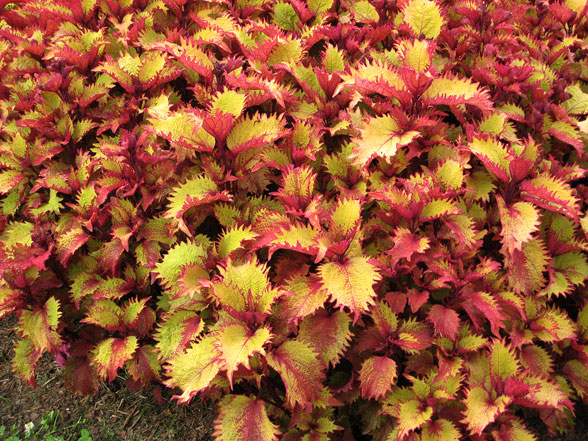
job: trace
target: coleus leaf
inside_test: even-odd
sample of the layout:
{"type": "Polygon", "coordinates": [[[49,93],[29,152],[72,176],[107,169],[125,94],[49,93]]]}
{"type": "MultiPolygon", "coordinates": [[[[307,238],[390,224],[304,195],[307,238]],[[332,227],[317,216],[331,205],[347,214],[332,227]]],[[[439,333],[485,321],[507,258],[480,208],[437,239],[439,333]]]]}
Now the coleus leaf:
{"type": "Polygon", "coordinates": [[[532,407],[558,409],[565,407],[571,410],[573,405],[569,398],[568,394],[562,390],[562,386],[558,383],[542,376],[533,376],[529,375],[523,380],[529,387],[529,391],[527,395],[516,400],[532,407]]]}
{"type": "Polygon", "coordinates": [[[230,256],[233,252],[242,247],[244,242],[254,239],[258,235],[248,226],[238,226],[230,228],[223,234],[218,244],[218,253],[220,258],[224,259],[230,256]]]}
{"type": "Polygon", "coordinates": [[[521,185],[522,194],[521,195],[523,199],[547,210],[559,213],[564,215],[575,221],[579,220],[579,201],[568,184],[547,174],[543,174],[533,179],[524,181],[521,185]]]}
{"type": "Polygon", "coordinates": [[[349,344],[351,340],[352,334],[350,329],[351,319],[347,313],[343,311],[336,311],[329,315],[323,308],[311,316],[307,316],[299,325],[298,341],[310,344],[319,355],[322,360],[326,365],[331,364],[336,366],[344,350],[349,344]]]}
{"type": "Polygon", "coordinates": [[[426,423],[422,426],[421,437],[421,441],[457,441],[461,438],[461,434],[452,421],[445,419],[438,419],[426,423]]]}
{"type": "Polygon", "coordinates": [[[350,9],[354,17],[356,22],[365,23],[376,23],[379,19],[379,15],[377,9],[371,4],[366,0],[360,0],[352,3],[350,9]]]}
{"type": "Polygon", "coordinates": [[[493,138],[485,137],[474,137],[468,145],[468,149],[486,166],[488,170],[504,182],[508,182],[510,179],[509,162],[509,154],[505,147],[498,141],[493,138]]]}
{"type": "Polygon", "coordinates": [[[21,294],[20,290],[12,289],[6,286],[0,286],[0,318],[1,318],[13,312],[16,308],[20,306],[22,302],[21,294]]]}
{"type": "Polygon", "coordinates": [[[499,415],[505,412],[512,399],[504,395],[492,398],[489,392],[478,385],[468,390],[465,402],[466,408],[464,412],[464,419],[461,421],[466,424],[471,433],[480,435],[489,423],[494,422],[499,415]]]}
{"type": "Polygon", "coordinates": [[[401,439],[411,432],[417,429],[430,419],[433,414],[433,408],[424,404],[419,400],[415,399],[411,399],[400,404],[399,408],[397,429],[399,430],[398,439],[401,439]]]}
{"type": "Polygon", "coordinates": [[[357,146],[353,148],[353,152],[350,158],[353,159],[353,164],[363,167],[367,167],[374,158],[379,157],[389,160],[396,154],[399,148],[407,145],[422,135],[417,131],[406,131],[402,130],[399,124],[392,115],[386,115],[384,116],[371,118],[361,130],[360,137],[354,139],[357,146]]]}
{"type": "Polygon", "coordinates": [[[323,288],[318,277],[314,276],[296,275],[287,280],[284,285],[284,289],[288,294],[283,296],[278,300],[283,307],[283,313],[289,322],[297,322],[301,319],[313,313],[324,305],[329,295],[327,290],[323,288]]]}
{"type": "Polygon", "coordinates": [[[543,341],[548,342],[552,342],[561,341],[565,339],[576,339],[576,326],[567,315],[567,314],[557,308],[548,308],[539,314],[530,324],[530,328],[534,331],[536,336],[543,341]]]}
{"type": "Polygon", "coordinates": [[[90,235],[83,230],[82,225],[72,225],[69,229],[59,234],[57,238],[57,246],[56,250],[58,254],[61,264],[65,266],[72,255],[90,239],[90,235]]]}
{"type": "Polygon", "coordinates": [[[491,430],[492,437],[497,441],[504,440],[536,441],[537,439],[535,435],[525,427],[525,426],[520,420],[516,419],[510,419],[507,424],[500,424],[500,430],[491,430]]]}
{"type": "Polygon", "coordinates": [[[214,336],[207,335],[184,352],[179,354],[170,360],[168,364],[164,366],[169,379],[164,383],[171,387],[178,387],[184,392],[178,396],[174,396],[180,403],[187,402],[200,391],[208,386],[219,371],[222,364],[214,344],[216,340],[214,336]]]}
{"type": "Polygon", "coordinates": [[[429,321],[433,324],[436,333],[442,337],[446,337],[452,340],[454,339],[460,324],[459,316],[455,310],[439,305],[433,305],[427,315],[429,321]]]}
{"type": "Polygon", "coordinates": [[[153,346],[149,345],[143,345],[138,348],[131,359],[126,362],[125,367],[133,380],[141,384],[147,384],[153,380],[160,380],[159,373],[161,369],[157,358],[157,352],[153,346]]]}
{"type": "Polygon", "coordinates": [[[269,256],[271,257],[277,249],[288,249],[311,255],[316,255],[319,251],[319,246],[320,232],[311,226],[294,222],[287,225],[279,225],[274,228],[273,236],[269,244],[269,256]]]}
{"type": "Polygon", "coordinates": [[[396,339],[392,340],[396,344],[403,348],[406,352],[413,353],[416,351],[423,350],[429,347],[432,342],[432,334],[429,323],[418,321],[412,318],[401,323],[397,330],[398,334],[396,339]]]}
{"type": "Polygon", "coordinates": [[[310,344],[295,340],[288,340],[283,343],[275,350],[267,355],[266,359],[269,365],[279,373],[286,388],[286,396],[288,404],[293,407],[296,403],[303,407],[310,407],[311,403],[319,399],[319,393],[322,387],[322,383],[325,378],[324,367],[323,363],[319,360],[318,355],[312,348],[310,344]]]}
{"type": "Polygon", "coordinates": [[[538,239],[534,239],[523,244],[521,250],[513,250],[513,252],[505,254],[505,267],[509,268],[508,276],[509,284],[515,292],[520,292],[527,293],[539,290],[546,283],[543,274],[547,267],[548,257],[544,243],[538,239]]]}
{"type": "Polygon", "coordinates": [[[123,367],[126,362],[131,359],[138,347],[138,341],[136,336],[130,336],[123,338],[109,338],[98,343],[92,352],[91,357],[92,362],[101,378],[107,378],[111,383],[117,376],[118,369],[123,367]]]}
{"type": "Polygon", "coordinates": [[[563,102],[563,105],[569,114],[579,115],[588,113],[588,94],[584,92],[581,88],[579,84],[572,84],[564,90],[571,95],[570,98],[563,102]]]}
{"type": "Polygon", "coordinates": [[[242,395],[228,395],[223,398],[219,405],[219,413],[215,423],[215,430],[214,435],[216,440],[221,441],[277,441],[279,432],[278,428],[271,422],[267,414],[264,401],[252,398],[242,395]]]}
{"type": "Polygon", "coordinates": [[[532,204],[525,202],[518,202],[508,207],[501,196],[497,195],[496,199],[498,204],[502,226],[501,234],[503,238],[503,245],[506,247],[507,251],[512,253],[515,249],[520,251],[522,244],[531,240],[532,234],[538,230],[539,222],[539,214],[532,204]]]}
{"type": "Polygon", "coordinates": [[[386,252],[390,257],[390,265],[393,269],[401,259],[407,259],[409,262],[414,254],[424,253],[429,247],[430,240],[426,237],[420,237],[412,233],[406,227],[398,227],[394,232],[394,246],[386,252]]]}
{"type": "Polygon", "coordinates": [[[349,199],[345,198],[338,201],[338,202],[331,214],[329,231],[336,240],[349,239],[353,238],[360,224],[361,202],[356,199],[349,199]]]}
{"type": "Polygon", "coordinates": [[[206,176],[198,176],[188,180],[174,189],[169,199],[170,204],[168,209],[165,214],[165,218],[179,219],[183,231],[190,235],[190,232],[181,219],[185,212],[191,208],[217,201],[230,201],[233,199],[227,191],[220,191],[216,183],[206,176]]]}
{"type": "Polygon", "coordinates": [[[436,39],[439,35],[444,22],[439,7],[435,1],[429,0],[411,0],[406,4],[402,10],[404,22],[407,24],[416,38],[420,38],[423,34],[425,38],[432,39],[436,39]]]}
{"type": "Polygon", "coordinates": [[[348,259],[345,263],[331,262],[325,263],[320,266],[318,270],[322,285],[339,307],[348,307],[354,316],[354,322],[356,322],[361,314],[367,309],[369,305],[374,303],[373,299],[376,295],[372,285],[379,280],[380,276],[375,269],[369,262],[367,258],[362,256],[356,256],[348,259]]]}
{"type": "Polygon", "coordinates": [[[155,346],[158,351],[158,355],[160,359],[166,360],[175,354],[180,352],[194,339],[199,336],[204,329],[204,323],[200,318],[195,311],[185,310],[179,310],[165,315],[163,320],[153,337],[157,342],[155,346]]]}
{"type": "Polygon", "coordinates": [[[212,297],[230,313],[234,314],[236,319],[242,319],[247,315],[239,314],[249,312],[264,315],[269,313],[273,302],[284,293],[279,289],[272,287],[268,278],[268,269],[266,265],[261,265],[254,259],[239,265],[234,264],[230,259],[224,268],[219,268],[219,277],[207,284],[211,289],[212,297]]]}
{"type": "Polygon", "coordinates": [[[12,360],[12,369],[16,374],[30,385],[35,385],[36,383],[34,375],[36,365],[43,352],[35,348],[30,339],[20,339],[16,344],[14,350],[15,354],[12,360]]]}
{"type": "Polygon", "coordinates": [[[512,348],[508,347],[506,343],[500,340],[494,340],[490,348],[490,370],[491,374],[495,375],[505,380],[509,377],[515,377],[520,367],[517,358],[513,352],[512,348]]]}
{"type": "Polygon", "coordinates": [[[267,326],[261,327],[253,331],[241,323],[230,323],[220,327],[216,334],[216,340],[214,344],[217,349],[219,355],[219,359],[223,364],[222,369],[227,371],[227,375],[231,389],[233,386],[233,375],[239,366],[242,365],[249,369],[249,358],[256,353],[265,354],[264,346],[269,342],[272,336],[271,331],[267,326]]]}
{"type": "MultiPolygon", "coordinates": [[[[480,85],[475,83],[468,79],[444,77],[433,79],[430,85],[421,96],[425,105],[441,105],[439,104],[449,105],[468,104],[477,107],[486,113],[492,110],[492,103],[486,90],[481,89],[480,85]]],[[[420,2],[433,3],[429,0],[413,0],[420,2]]]]}
{"type": "Polygon", "coordinates": [[[256,114],[249,118],[245,116],[236,124],[228,135],[226,140],[227,146],[234,154],[240,153],[250,149],[263,146],[269,144],[277,139],[282,137],[286,134],[284,122],[281,118],[273,115],[268,116],[264,115],[256,114]]]}
{"type": "Polygon", "coordinates": [[[205,247],[206,244],[199,244],[195,242],[183,242],[172,247],[162,260],[156,266],[154,273],[162,281],[162,285],[166,287],[171,287],[173,283],[177,281],[181,274],[182,268],[190,264],[198,263],[202,263],[202,259],[206,256],[205,247]]]}
{"type": "Polygon", "coordinates": [[[322,14],[330,9],[333,3],[333,0],[307,0],[308,8],[317,15],[322,14]]]}
{"type": "Polygon", "coordinates": [[[19,323],[23,337],[27,338],[34,348],[42,353],[46,351],[54,351],[63,343],[57,331],[61,314],[59,301],[54,297],[50,297],[47,301],[42,309],[24,310],[20,316],[19,323]]]}
{"type": "Polygon", "coordinates": [[[461,213],[461,209],[457,205],[455,202],[449,200],[441,199],[436,199],[428,202],[424,204],[421,210],[419,218],[420,221],[423,222],[431,221],[437,219],[447,216],[459,214],[461,213]]]}
{"type": "Polygon", "coordinates": [[[123,314],[122,309],[112,300],[103,299],[94,302],[91,304],[86,313],[86,317],[81,322],[95,325],[111,331],[116,331],[120,327],[123,314]]]}
{"type": "Polygon", "coordinates": [[[573,285],[583,285],[588,276],[588,262],[586,257],[581,251],[571,251],[554,257],[552,264],[552,269],[556,270],[560,273],[573,285]]]}
{"type": "Polygon", "coordinates": [[[359,374],[359,379],[361,386],[362,396],[367,399],[373,398],[377,400],[391,390],[394,385],[397,375],[396,363],[391,358],[384,356],[374,356],[365,360],[362,365],[359,374]]]}

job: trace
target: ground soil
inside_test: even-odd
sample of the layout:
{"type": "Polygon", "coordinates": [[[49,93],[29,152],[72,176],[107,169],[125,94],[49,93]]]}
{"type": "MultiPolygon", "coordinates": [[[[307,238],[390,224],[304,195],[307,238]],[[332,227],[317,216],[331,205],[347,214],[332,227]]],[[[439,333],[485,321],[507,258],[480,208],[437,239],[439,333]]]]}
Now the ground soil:
{"type": "MultiPolygon", "coordinates": [[[[162,388],[164,402],[160,404],[151,391],[129,392],[119,380],[108,385],[104,384],[96,396],[79,397],[71,393],[63,387],[60,368],[48,357],[42,359],[37,369],[38,388],[30,388],[14,377],[10,370],[13,346],[16,336],[13,330],[14,319],[0,319],[0,426],[23,428],[26,423],[38,421],[45,414],[55,410],[59,415],[59,435],[66,440],[77,441],[81,428],[87,429],[94,441],[112,441],[116,440],[135,441],[205,441],[212,440],[213,424],[215,413],[215,403],[203,403],[195,399],[187,406],[178,406],[175,401],[170,400],[171,392],[162,388]]],[[[588,441],[588,407],[579,403],[576,407],[576,425],[573,431],[563,435],[549,435],[540,419],[530,413],[526,420],[529,428],[536,433],[538,441],[588,441]]]]}
{"type": "Polygon", "coordinates": [[[22,431],[24,425],[30,422],[38,422],[42,416],[52,411],[59,413],[58,434],[66,440],[77,440],[81,429],[87,429],[92,437],[93,441],[141,441],[162,440],[203,441],[212,440],[215,405],[192,400],[189,406],[178,406],[175,401],[170,401],[171,394],[163,388],[165,401],[160,405],[151,391],[130,392],[117,380],[109,385],[104,384],[97,395],[82,397],[73,394],[64,388],[61,376],[61,369],[48,357],[42,359],[37,369],[37,388],[27,387],[10,372],[10,364],[15,336],[12,330],[13,320],[4,318],[0,320],[0,426],[4,425],[8,430],[13,424],[22,431]]]}

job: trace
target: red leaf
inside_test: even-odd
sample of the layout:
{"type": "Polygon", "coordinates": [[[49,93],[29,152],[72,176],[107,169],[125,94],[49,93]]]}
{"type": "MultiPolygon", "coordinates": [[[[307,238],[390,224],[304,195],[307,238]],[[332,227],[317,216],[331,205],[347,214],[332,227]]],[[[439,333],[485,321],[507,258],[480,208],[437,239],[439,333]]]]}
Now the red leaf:
{"type": "Polygon", "coordinates": [[[443,337],[447,337],[453,340],[460,324],[459,317],[456,311],[445,307],[441,305],[435,305],[428,311],[428,320],[434,325],[435,331],[437,334],[443,337]]]}

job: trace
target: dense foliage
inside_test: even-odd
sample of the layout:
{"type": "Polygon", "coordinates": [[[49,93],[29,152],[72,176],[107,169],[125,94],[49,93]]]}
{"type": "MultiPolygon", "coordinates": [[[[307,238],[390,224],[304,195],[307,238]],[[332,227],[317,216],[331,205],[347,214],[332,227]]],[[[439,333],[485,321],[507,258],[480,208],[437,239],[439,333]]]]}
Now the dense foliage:
{"type": "Polygon", "coordinates": [[[588,398],[588,261],[587,172],[588,119],[588,3],[584,0],[547,1],[501,0],[278,0],[0,0],[0,316],[17,315],[19,337],[13,360],[14,372],[33,385],[36,361],[48,352],[63,366],[68,387],[83,394],[96,392],[101,380],[112,381],[125,369],[130,387],[145,387],[157,381],[177,390],[180,403],[198,395],[219,401],[216,440],[474,440],[533,441],[524,419],[539,416],[551,431],[567,431],[574,423],[574,402],[588,398]]]}

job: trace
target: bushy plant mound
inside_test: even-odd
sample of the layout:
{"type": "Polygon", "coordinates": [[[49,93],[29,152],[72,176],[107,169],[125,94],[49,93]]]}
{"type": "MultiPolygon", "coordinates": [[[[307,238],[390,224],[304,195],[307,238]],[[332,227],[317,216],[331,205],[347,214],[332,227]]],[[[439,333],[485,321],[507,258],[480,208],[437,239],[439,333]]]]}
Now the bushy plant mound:
{"type": "Polygon", "coordinates": [[[112,381],[124,371],[132,388],[159,382],[176,389],[181,403],[198,395],[220,401],[214,436],[220,441],[323,440],[533,440],[525,419],[540,417],[551,432],[569,430],[574,422],[574,402],[588,397],[588,346],[586,185],[588,130],[587,0],[544,1],[322,0],[22,0],[1,2],[0,21],[0,214],[0,316],[17,315],[19,337],[13,360],[14,373],[33,385],[36,361],[47,352],[63,365],[68,386],[83,394],[96,392],[101,380],[112,381]]]}

